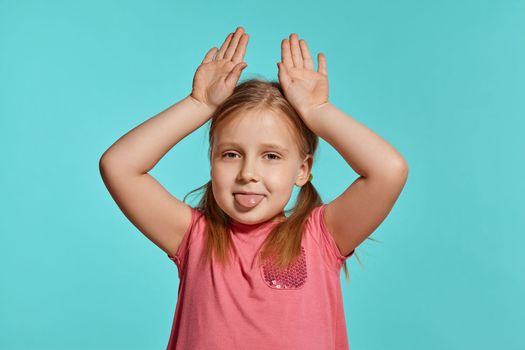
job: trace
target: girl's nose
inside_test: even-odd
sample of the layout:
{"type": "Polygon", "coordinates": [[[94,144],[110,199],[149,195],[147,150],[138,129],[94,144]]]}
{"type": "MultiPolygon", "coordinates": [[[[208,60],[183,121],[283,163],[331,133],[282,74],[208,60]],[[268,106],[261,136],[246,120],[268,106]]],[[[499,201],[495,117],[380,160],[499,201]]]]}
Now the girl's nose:
{"type": "Polygon", "coordinates": [[[246,182],[254,180],[258,181],[259,180],[259,176],[258,171],[257,171],[255,162],[247,160],[243,164],[238,176],[238,179],[241,180],[246,181],[246,182]]]}

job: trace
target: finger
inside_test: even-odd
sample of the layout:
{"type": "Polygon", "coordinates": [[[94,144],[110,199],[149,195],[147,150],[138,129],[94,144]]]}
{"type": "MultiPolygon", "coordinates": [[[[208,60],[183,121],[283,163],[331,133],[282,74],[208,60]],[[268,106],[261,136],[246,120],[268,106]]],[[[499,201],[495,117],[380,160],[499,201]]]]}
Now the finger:
{"type": "Polygon", "coordinates": [[[291,82],[289,75],[287,74],[287,70],[286,65],[281,62],[279,62],[278,64],[277,62],[278,70],[278,76],[280,84],[285,87],[289,85],[291,82]]]}
{"type": "Polygon", "coordinates": [[[217,48],[216,47],[212,47],[212,48],[208,50],[208,52],[204,58],[201,63],[207,63],[213,61],[213,56],[217,50],[217,48]]]}
{"type": "Polygon", "coordinates": [[[241,27],[237,27],[237,28],[234,34],[224,55],[224,59],[228,60],[232,60],[231,59],[238,45],[240,39],[244,32],[244,29],[241,27]]]}
{"type": "Polygon", "coordinates": [[[303,61],[301,51],[299,47],[298,37],[297,34],[293,33],[290,36],[290,42],[292,59],[295,67],[298,68],[303,68],[303,61]]]}
{"type": "Polygon", "coordinates": [[[244,56],[246,51],[246,47],[249,39],[249,35],[246,33],[244,33],[241,38],[238,45],[232,58],[232,62],[237,63],[241,62],[244,60],[244,56]]]}
{"type": "Polygon", "coordinates": [[[224,54],[229,44],[234,33],[230,33],[226,38],[218,52],[216,58],[216,60],[223,59],[224,54]]]}
{"type": "Polygon", "coordinates": [[[291,55],[290,44],[288,40],[287,39],[283,39],[281,45],[281,59],[283,63],[286,67],[293,68],[294,64],[291,55]]]}
{"type": "Polygon", "coordinates": [[[247,64],[243,62],[241,62],[234,66],[234,67],[230,73],[229,73],[225,79],[225,84],[228,85],[235,85],[239,78],[243,69],[246,68],[247,64]]]}
{"type": "Polygon", "coordinates": [[[327,75],[327,71],[326,58],[324,54],[323,53],[319,53],[318,56],[318,72],[323,74],[326,75],[327,75]]]}
{"type": "Polygon", "coordinates": [[[314,70],[314,65],[313,61],[309,52],[309,49],[305,40],[301,39],[299,42],[300,47],[302,56],[303,58],[304,67],[309,70],[314,70]]]}

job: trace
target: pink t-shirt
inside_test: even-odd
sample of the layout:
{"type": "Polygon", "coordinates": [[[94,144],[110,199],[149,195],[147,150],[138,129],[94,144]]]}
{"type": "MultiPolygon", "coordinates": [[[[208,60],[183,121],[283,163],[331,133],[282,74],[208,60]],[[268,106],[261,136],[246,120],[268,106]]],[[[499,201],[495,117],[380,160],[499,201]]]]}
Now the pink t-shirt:
{"type": "Polygon", "coordinates": [[[167,350],[228,350],[239,349],[262,350],[278,349],[305,350],[340,350],[349,349],[340,282],[340,272],[342,265],[353,253],[343,257],[322,219],[326,203],[311,211],[301,243],[302,255],[286,272],[280,273],[268,261],[258,266],[256,258],[260,247],[276,221],[252,225],[235,223],[231,229],[233,248],[231,266],[224,269],[218,263],[208,262],[205,266],[197,263],[205,244],[205,217],[199,210],[192,208],[192,223],[186,232],[175,256],[167,256],[177,264],[180,279],[178,298],[167,350]]]}

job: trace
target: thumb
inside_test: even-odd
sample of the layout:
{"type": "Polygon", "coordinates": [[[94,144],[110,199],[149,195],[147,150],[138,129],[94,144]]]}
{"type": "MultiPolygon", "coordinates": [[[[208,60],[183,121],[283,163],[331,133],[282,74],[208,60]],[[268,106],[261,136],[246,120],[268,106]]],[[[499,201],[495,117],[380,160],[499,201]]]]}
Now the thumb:
{"type": "Polygon", "coordinates": [[[226,85],[233,84],[235,84],[238,80],[243,69],[247,67],[247,64],[243,62],[237,64],[227,76],[225,80],[226,85]]]}
{"type": "Polygon", "coordinates": [[[286,68],[283,63],[279,62],[278,64],[277,62],[278,70],[278,77],[282,87],[287,86],[291,83],[291,80],[289,76],[287,75],[286,68]]]}

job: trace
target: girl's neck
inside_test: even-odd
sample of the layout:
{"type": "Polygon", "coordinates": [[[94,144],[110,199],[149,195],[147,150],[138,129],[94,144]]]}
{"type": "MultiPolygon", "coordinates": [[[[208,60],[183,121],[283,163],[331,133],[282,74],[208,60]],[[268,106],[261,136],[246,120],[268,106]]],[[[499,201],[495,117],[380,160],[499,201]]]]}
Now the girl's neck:
{"type": "Polygon", "coordinates": [[[266,221],[254,224],[247,224],[239,222],[236,221],[232,219],[231,223],[231,227],[236,231],[245,232],[249,232],[258,229],[267,225],[275,224],[278,223],[286,218],[283,213],[281,213],[273,218],[266,221]]]}

